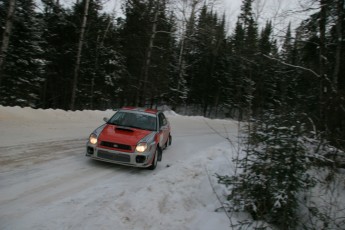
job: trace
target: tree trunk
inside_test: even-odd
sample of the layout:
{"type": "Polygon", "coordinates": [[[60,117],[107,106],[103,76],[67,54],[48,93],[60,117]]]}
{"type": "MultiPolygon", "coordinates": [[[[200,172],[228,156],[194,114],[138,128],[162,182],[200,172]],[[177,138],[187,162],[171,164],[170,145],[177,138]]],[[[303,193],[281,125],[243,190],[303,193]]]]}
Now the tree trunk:
{"type": "Polygon", "coordinates": [[[144,75],[142,86],[141,95],[138,96],[141,96],[140,105],[140,106],[144,106],[147,94],[147,86],[149,73],[149,69],[151,62],[152,51],[155,37],[156,35],[157,23],[159,11],[158,3],[157,1],[157,6],[155,11],[153,24],[152,25],[152,33],[150,39],[147,53],[145,61],[143,76],[144,75]]]}
{"type": "Polygon", "coordinates": [[[178,71],[176,84],[176,91],[175,98],[172,103],[174,108],[179,105],[181,98],[184,105],[185,101],[186,95],[185,89],[186,85],[185,75],[187,66],[186,64],[185,57],[186,51],[189,47],[189,43],[187,40],[191,35],[187,33],[193,33],[193,31],[189,31],[193,28],[196,9],[197,5],[202,1],[199,0],[186,0],[182,2],[181,13],[185,19],[182,22],[181,28],[181,33],[180,48],[178,58],[178,71]],[[189,8],[189,3],[191,8],[189,17],[187,17],[187,13],[189,8]]]}
{"type": "Polygon", "coordinates": [[[3,34],[2,43],[0,51],[0,86],[1,88],[3,78],[3,74],[2,72],[6,55],[8,49],[11,32],[12,28],[14,15],[15,9],[16,0],[10,0],[9,2],[9,6],[7,11],[7,15],[5,24],[5,28],[3,34]]]}
{"type": "Polygon", "coordinates": [[[343,41],[342,34],[342,24],[344,16],[343,12],[344,0],[337,0],[337,13],[336,32],[337,37],[336,46],[335,63],[333,77],[333,81],[332,81],[335,91],[338,91],[338,84],[341,58],[342,44],[342,39],[343,41]]]}
{"type": "Polygon", "coordinates": [[[81,56],[83,43],[84,41],[84,36],[87,20],[89,4],[90,0],[85,0],[85,6],[84,10],[83,19],[81,27],[80,37],[79,38],[77,54],[76,58],[76,62],[74,71],[74,75],[72,89],[71,104],[70,109],[73,110],[75,109],[75,103],[78,80],[78,77],[79,73],[81,56]]]}
{"type": "Polygon", "coordinates": [[[109,16],[107,26],[101,38],[100,38],[101,36],[99,35],[98,34],[96,42],[95,61],[94,74],[92,75],[91,84],[90,108],[91,110],[94,109],[94,93],[95,79],[98,73],[99,67],[99,56],[100,50],[98,49],[103,49],[104,47],[104,41],[107,36],[109,29],[114,18],[114,16],[110,17],[109,16]]]}
{"type": "Polygon", "coordinates": [[[185,38],[184,31],[183,33],[180,44],[180,48],[178,62],[178,73],[177,90],[177,95],[179,94],[180,90],[180,84],[181,80],[184,76],[185,72],[184,57],[184,50],[185,38]]]}
{"type": "Polygon", "coordinates": [[[319,30],[320,34],[319,49],[319,64],[320,86],[320,90],[319,94],[320,100],[319,98],[320,104],[320,125],[321,129],[325,130],[326,128],[326,119],[325,115],[326,105],[326,96],[328,89],[326,82],[326,71],[325,73],[326,65],[326,33],[327,1],[329,0],[320,0],[320,4],[321,10],[320,9],[319,30]]]}

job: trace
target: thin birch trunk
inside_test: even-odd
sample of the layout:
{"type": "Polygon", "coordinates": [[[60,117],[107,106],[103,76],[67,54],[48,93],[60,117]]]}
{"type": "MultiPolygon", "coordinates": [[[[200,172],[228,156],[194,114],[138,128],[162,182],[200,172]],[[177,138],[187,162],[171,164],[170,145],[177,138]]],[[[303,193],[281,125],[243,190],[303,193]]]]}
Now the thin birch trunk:
{"type": "Polygon", "coordinates": [[[84,37],[87,20],[89,4],[90,0],[85,0],[85,6],[84,10],[83,19],[81,27],[80,37],[79,38],[77,54],[76,58],[76,62],[74,71],[74,75],[73,82],[72,91],[71,104],[70,109],[73,110],[75,109],[76,91],[77,91],[78,77],[79,73],[81,56],[83,43],[84,41],[84,37]]]}
{"type": "Polygon", "coordinates": [[[157,5],[156,10],[154,15],[154,19],[152,27],[152,33],[150,39],[147,53],[145,62],[144,71],[144,76],[142,88],[141,100],[141,104],[142,106],[145,105],[145,102],[147,94],[147,86],[149,75],[149,68],[151,63],[151,59],[154,42],[155,37],[156,35],[157,23],[159,11],[158,7],[157,5]]]}
{"type": "Polygon", "coordinates": [[[97,37],[96,44],[95,62],[95,66],[94,73],[91,80],[91,93],[90,108],[93,109],[94,103],[94,96],[95,76],[97,75],[99,67],[99,56],[100,48],[103,49],[104,45],[104,41],[107,36],[108,33],[112,22],[114,18],[114,15],[110,17],[109,16],[107,26],[103,34],[102,38],[101,39],[99,34],[97,37]]]}
{"type": "Polygon", "coordinates": [[[337,41],[336,43],[337,45],[335,57],[335,64],[333,76],[333,82],[334,88],[337,92],[338,90],[338,85],[340,66],[341,57],[342,45],[342,39],[343,41],[342,34],[342,24],[344,16],[343,9],[344,4],[344,0],[337,0],[337,20],[336,27],[337,41]]]}
{"type": "Polygon", "coordinates": [[[327,2],[329,0],[320,0],[320,4],[321,10],[320,9],[319,30],[320,34],[319,55],[319,74],[321,79],[320,80],[320,90],[319,94],[320,98],[319,100],[320,102],[320,117],[321,127],[323,127],[323,129],[326,129],[326,116],[325,110],[326,108],[326,96],[328,89],[327,85],[326,84],[326,75],[325,77],[326,71],[325,73],[326,63],[326,32],[327,2]]]}

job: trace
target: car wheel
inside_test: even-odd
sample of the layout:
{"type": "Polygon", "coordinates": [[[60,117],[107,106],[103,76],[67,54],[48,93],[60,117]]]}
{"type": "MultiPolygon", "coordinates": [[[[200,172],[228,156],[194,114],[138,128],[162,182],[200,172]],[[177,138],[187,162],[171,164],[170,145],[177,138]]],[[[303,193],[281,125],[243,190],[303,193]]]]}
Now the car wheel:
{"type": "Polygon", "coordinates": [[[154,154],[154,158],[151,166],[148,167],[149,170],[153,170],[157,167],[158,159],[158,147],[157,147],[154,154]]]}
{"type": "Polygon", "coordinates": [[[172,143],[172,138],[170,134],[169,135],[169,141],[168,145],[170,146],[172,143]]]}
{"type": "Polygon", "coordinates": [[[165,149],[169,146],[171,145],[171,135],[169,134],[168,138],[164,146],[164,150],[165,149]]]}

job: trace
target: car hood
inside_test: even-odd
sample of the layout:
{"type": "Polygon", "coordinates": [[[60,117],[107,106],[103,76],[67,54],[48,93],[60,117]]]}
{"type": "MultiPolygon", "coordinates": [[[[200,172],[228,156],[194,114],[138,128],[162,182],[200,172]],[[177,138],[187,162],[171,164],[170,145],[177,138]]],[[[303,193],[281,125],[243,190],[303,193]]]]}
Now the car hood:
{"type": "Polygon", "coordinates": [[[132,146],[137,145],[138,142],[147,136],[152,133],[152,131],[126,127],[113,125],[109,124],[106,124],[99,136],[98,139],[101,141],[106,141],[123,144],[130,145],[132,146]]]}

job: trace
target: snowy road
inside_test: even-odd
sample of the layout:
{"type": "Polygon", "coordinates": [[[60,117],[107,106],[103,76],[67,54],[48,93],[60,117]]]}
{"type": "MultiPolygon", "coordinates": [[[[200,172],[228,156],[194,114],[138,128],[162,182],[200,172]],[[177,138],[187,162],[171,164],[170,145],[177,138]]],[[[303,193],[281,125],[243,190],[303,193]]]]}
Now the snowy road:
{"type": "MultiPolygon", "coordinates": [[[[205,171],[205,164],[211,162],[217,156],[224,154],[221,149],[213,147],[224,144],[225,139],[216,134],[215,130],[225,137],[229,135],[233,139],[237,134],[235,121],[210,120],[198,117],[171,116],[170,120],[173,128],[173,145],[164,151],[162,160],[155,171],[146,170],[122,166],[92,160],[84,156],[85,143],[88,133],[65,140],[39,142],[36,138],[24,139],[30,134],[30,127],[38,128],[34,123],[30,126],[22,129],[14,138],[23,138],[25,144],[17,145],[7,145],[0,140],[0,229],[198,229],[218,226],[228,226],[228,221],[224,213],[213,213],[218,204],[208,180],[205,171]],[[202,216],[216,216],[207,221],[202,216]]],[[[62,125],[63,121],[54,124],[55,135],[58,128],[63,132],[68,132],[68,127],[62,125]]],[[[42,140],[50,140],[49,131],[42,131],[42,140]]],[[[6,128],[10,128],[9,122],[6,122],[6,128]]]]}

